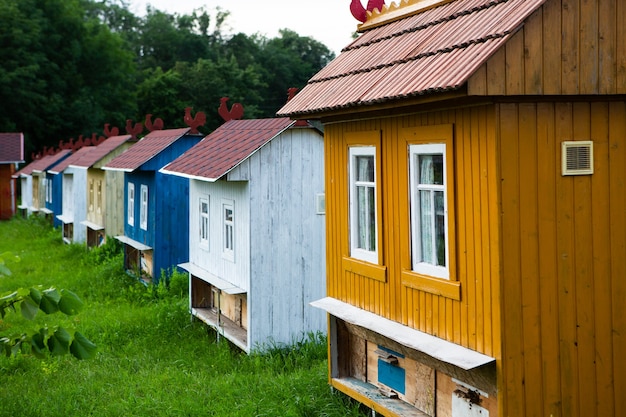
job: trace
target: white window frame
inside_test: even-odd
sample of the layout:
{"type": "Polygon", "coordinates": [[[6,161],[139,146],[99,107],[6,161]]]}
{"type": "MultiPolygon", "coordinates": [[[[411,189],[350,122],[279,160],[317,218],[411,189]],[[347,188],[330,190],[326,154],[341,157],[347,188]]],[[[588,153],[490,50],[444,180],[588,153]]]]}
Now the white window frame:
{"type": "Polygon", "coordinates": [[[376,264],[379,264],[378,248],[380,247],[379,243],[378,222],[378,210],[377,159],[375,146],[351,146],[349,149],[349,207],[350,218],[349,222],[350,232],[350,256],[357,259],[376,264]],[[360,247],[359,242],[360,227],[357,194],[357,190],[362,187],[365,187],[373,190],[374,196],[374,230],[365,231],[367,235],[374,234],[374,249],[360,247]],[[374,181],[357,181],[357,168],[356,159],[363,156],[372,157],[374,162],[374,181]]]}
{"type": "Polygon", "coordinates": [[[89,187],[88,194],[88,212],[93,212],[94,210],[95,193],[94,188],[95,187],[93,178],[91,178],[88,183],[89,187]]]}
{"type": "Polygon", "coordinates": [[[209,245],[209,234],[210,229],[209,214],[210,213],[209,196],[199,198],[198,212],[199,218],[199,236],[200,246],[208,249],[209,245]],[[206,208],[206,213],[203,209],[203,204],[206,208]]]}
{"type": "Polygon", "coordinates": [[[147,231],[148,223],[148,186],[143,183],[140,187],[140,228],[147,231]]]}
{"type": "Polygon", "coordinates": [[[128,182],[127,211],[127,222],[130,226],[134,226],[135,199],[135,190],[134,183],[128,182]]]}
{"type": "Polygon", "coordinates": [[[221,209],[222,233],[222,257],[228,260],[234,262],[235,244],[236,244],[235,233],[235,225],[236,217],[234,204],[234,200],[222,200],[221,209]],[[227,210],[231,210],[231,218],[227,218],[227,210]]]}
{"type": "Polygon", "coordinates": [[[47,178],[44,178],[43,183],[44,181],[45,197],[45,202],[48,203],[52,203],[52,195],[51,180],[47,178]]]}
{"type": "MultiPolygon", "coordinates": [[[[412,266],[413,271],[421,274],[444,279],[450,279],[450,253],[449,248],[450,242],[448,204],[449,192],[448,188],[446,147],[445,143],[433,143],[431,144],[414,144],[409,146],[409,168],[411,227],[411,244],[412,266]],[[422,225],[419,198],[419,191],[443,192],[443,202],[445,253],[445,266],[421,261],[422,255],[420,241],[422,225]],[[442,155],[443,161],[443,184],[419,184],[419,165],[418,160],[420,155],[442,155]]],[[[433,215],[430,227],[434,230],[436,217],[433,197],[431,198],[433,215]]],[[[432,255],[436,257],[436,250],[435,233],[433,233],[432,255]]]]}
{"type": "Polygon", "coordinates": [[[96,181],[96,202],[95,204],[97,213],[100,214],[102,213],[102,203],[103,205],[102,198],[102,185],[103,187],[102,180],[101,180],[100,179],[96,181]]]}

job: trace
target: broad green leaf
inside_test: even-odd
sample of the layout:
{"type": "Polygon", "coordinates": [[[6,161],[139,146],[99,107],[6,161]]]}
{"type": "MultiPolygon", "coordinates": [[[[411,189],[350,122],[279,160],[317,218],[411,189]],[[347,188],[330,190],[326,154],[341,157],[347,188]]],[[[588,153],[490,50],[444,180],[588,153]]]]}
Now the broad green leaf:
{"type": "Polygon", "coordinates": [[[39,306],[33,302],[31,298],[25,298],[20,304],[20,305],[22,316],[29,320],[33,320],[39,310],[39,306]]]}
{"type": "Polygon", "coordinates": [[[58,304],[60,300],[61,296],[59,292],[56,289],[53,288],[46,290],[42,293],[41,301],[39,306],[41,310],[48,314],[53,314],[59,310],[58,304]]]}
{"type": "Polygon", "coordinates": [[[77,314],[82,307],[83,303],[78,296],[74,293],[68,290],[62,289],[61,292],[61,299],[58,305],[60,311],[67,315],[72,315],[77,314]]]}
{"type": "Polygon", "coordinates": [[[71,335],[62,327],[58,327],[56,331],[52,334],[48,340],[48,348],[53,355],[63,355],[68,353],[70,343],[72,339],[71,335]]]}
{"type": "Polygon", "coordinates": [[[11,343],[10,339],[5,337],[1,337],[0,340],[0,345],[2,348],[4,352],[5,356],[9,357],[11,354],[11,343]]]}
{"type": "Polygon", "coordinates": [[[29,289],[29,295],[32,300],[39,306],[39,305],[41,302],[42,294],[40,290],[34,287],[33,287],[29,289]]]}
{"type": "Polygon", "coordinates": [[[96,345],[86,338],[85,336],[78,332],[74,333],[74,339],[71,344],[70,349],[72,355],[78,359],[90,359],[94,357],[97,349],[96,345]]]}
{"type": "Polygon", "coordinates": [[[47,335],[47,328],[42,328],[38,333],[34,334],[31,338],[31,350],[35,357],[42,359],[46,356],[45,351],[46,347],[45,342],[47,335]]]}

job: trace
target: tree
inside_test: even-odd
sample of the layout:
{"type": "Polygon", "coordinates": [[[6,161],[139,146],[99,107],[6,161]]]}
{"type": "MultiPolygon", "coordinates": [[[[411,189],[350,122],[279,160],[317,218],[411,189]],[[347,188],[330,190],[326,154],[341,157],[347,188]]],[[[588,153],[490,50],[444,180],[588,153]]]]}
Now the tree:
{"type": "MultiPolygon", "coordinates": [[[[78,359],[88,359],[94,357],[96,350],[96,346],[82,334],[78,332],[71,334],[61,326],[57,325],[50,329],[46,325],[30,335],[23,333],[18,335],[0,336],[0,345],[6,356],[12,356],[20,352],[30,352],[39,358],[45,357],[48,352],[55,355],[71,354],[78,359]]],[[[63,289],[50,288],[44,289],[39,286],[26,289],[21,288],[0,296],[0,316],[3,320],[8,313],[15,312],[19,309],[23,317],[29,320],[33,320],[39,311],[49,314],[60,312],[67,315],[77,314],[83,304],[77,295],[70,291],[63,289]]],[[[10,254],[0,254],[0,276],[12,274],[5,264],[5,259],[11,258],[15,260],[20,259],[10,254]]]]}

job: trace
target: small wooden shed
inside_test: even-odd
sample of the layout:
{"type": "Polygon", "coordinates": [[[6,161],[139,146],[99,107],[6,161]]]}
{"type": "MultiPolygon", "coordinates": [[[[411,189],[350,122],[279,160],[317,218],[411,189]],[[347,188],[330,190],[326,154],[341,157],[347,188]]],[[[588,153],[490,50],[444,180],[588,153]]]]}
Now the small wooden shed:
{"type": "Polygon", "coordinates": [[[124,261],[126,270],[147,282],[158,283],[163,272],[177,267],[178,264],[188,261],[188,247],[189,179],[171,176],[158,171],[200,141],[202,136],[189,134],[190,128],[155,130],[146,135],[129,149],[106,164],[103,170],[124,172],[124,234],[114,237],[124,244],[124,261]]]}
{"type": "Polygon", "coordinates": [[[24,138],[23,133],[0,133],[0,220],[7,220],[14,216],[17,208],[16,197],[17,192],[15,179],[13,175],[17,170],[19,164],[24,162],[24,138]]]}
{"type": "Polygon", "coordinates": [[[47,209],[46,204],[48,197],[47,189],[48,183],[46,175],[47,170],[52,169],[72,153],[67,150],[63,150],[51,155],[49,154],[36,159],[26,166],[14,174],[14,178],[20,178],[22,202],[18,207],[24,216],[27,216],[34,213],[50,217],[52,222],[52,213],[47,209]]]}
{"type": "Polygon", "coordinates": [[[55,155],[44,156],[47,166],[44,168],[43,164],[33,169],[32,176],[33,198],[33,210],[46,217],[55,227],[61,223],[55,218],[55,213],[60,213],[62,208],[62,201],[58,198],[55,199],[55,194],[59,194],[62,189],[62,185],[58,183],[54,184],[53,180],[56,176],[47,172],[72,154],[71,150],[59,150],[55,155]]]}
{"type": "Polygon", "coordinates": [[[329,313],[330,384],[386,416],[612,416],[626,413],[626,360],[626,319],[620,308],[626,299],[626,61],[626,3],[620,0],[405,0],[371,13],[358,30],[363,33],[277,113],[295,118],[319,118],[325,125],[327,216],[327,297],[314,303],[329,313]]]}
{"type": "Polygon", "coordinates": [[[86,228],[81,226],[81,222],[86,220],[86,208],[87,196],[86,192],[87,182],[86,169],[72,166],[87,154],[93,151],[96,148],[92,146],[86,146],[77,150],[71,155],[53,167],[47,172],[54,176],[53,184],[61,183],[62,190],[61,195],[62,208],[60,213],[56,217],[60,222],[62,229],[63,242],[68,243],[84,243],[86,239],[86,228]]]}
{"type": "Polygon", "coordinates": [[[102,169],[107,163],[127,150],[134,142],[131,135],[121,135],[108,138],[82,157],[70,165],[75,167],[86,169],[86,184],[87,208],[86,219],[80,222],[81,227],[86,227],[86,243],[89,248],[101,245],[106,241],[106,237],[123,234],[124,226],[124,173],[120,171],[106,171],[102,169]]]}
{"type": "Polygon", "coordinates": [[[323,139],[321,132],[310,125],[297,123],[287,118],[229,120],[180,157],[164,168],[163,172],[190,180],[189,245],[189,262],[179,265],[190,273],[190,308],[192,315],[205,322],[245,352],[259,351],[278,344],[290,344],[302,339],[308,333],[325,332],[326,322],[324,313],[308,305],[325,294],[323,139]]]}

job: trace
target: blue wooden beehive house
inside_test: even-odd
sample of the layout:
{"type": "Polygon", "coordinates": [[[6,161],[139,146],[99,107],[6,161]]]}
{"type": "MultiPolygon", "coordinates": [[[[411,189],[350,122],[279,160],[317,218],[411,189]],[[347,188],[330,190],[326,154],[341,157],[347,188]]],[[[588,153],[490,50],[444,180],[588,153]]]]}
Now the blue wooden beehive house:
{"type": "Polygon", "coordinates": [[[200,135],[190,134],[190,128],[154,130],[144,137],[131,148],[108,163],[103,169],[124,171],[124,235],[114,236],[124,244],[124,262],[126,270],[132,273],[145,282],[158,283],[163,273],[181,263],[188,261],[188,235],[189,179],[162,174],[159,170],[182,154],[202,139],[200,135]]]}

